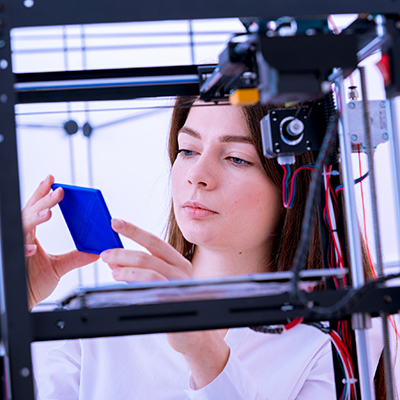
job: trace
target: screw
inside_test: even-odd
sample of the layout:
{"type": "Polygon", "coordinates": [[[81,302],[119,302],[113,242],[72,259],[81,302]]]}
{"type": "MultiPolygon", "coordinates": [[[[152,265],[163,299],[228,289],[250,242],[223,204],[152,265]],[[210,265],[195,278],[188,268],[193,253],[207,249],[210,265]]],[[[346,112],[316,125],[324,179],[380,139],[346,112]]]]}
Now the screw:
{"type": "Polygon", "coordinates": [[[354,109],[355,108],[355,104],[353,102],[349,102],[348,105],[348,106],[350,109],[354,109]]]}
{"type": "Polygon", "coordinates": [[[4,70],[5,69],[8,67],[8,61],[5,59],[1,59],[0,62],[0,68],[4,70]]]}
{"type": "Polygon", "coordinates": [[[383,133],[382,136],[382,137],[384,140],[388,140],[389,139],[389,135],[387,133],[383,133]]]}
{"type": "Polygon", "coordinates": [[[385,101],[381,101],[380,104],[381,107],[384,108],[386,107],[386,102],[385,101]]]}
{"type": "Polygon", "coordinates": [[[64,329],[65,325],[65,321],[61,320],[58,320],[56,324],[58,328],[63,329],[64,329]]]}
{"type": "Polygon", "coordinates": [[[351,134],[351,139],[353,142],[357,141],[358,138],[357,135],[353,134],[352,136],[351,134]]]}
{"type": "Polygon", "coordinates": [[[387,303],[391,303],[392,301],[392,297],[389,295],[384,295],[383,298],[384,302],[387,303]]]}
{"type": "Polygon", "coordinates": [[[25,378],[27,378],[30,374],[30,370],[26,367],[24,367],[19,371],[21,376],[25,378]]]}
{"type": "Polygon", "coordinates": [[[2,103],[6,103],[8,100],[8,96],[5,94],[1,94],[0,96],[0,100],[2,103]]]}
{"type": "Polygon", "coordinates": [[[0,40],[0,48],[4,48],[6,45],[6,44],[5,40],[0,40]]]}
{"type": "Polygon", "coordinates": [[[353,100],[357,100],[359,96],[359,94],[356,86],[350,86],[348,95],[349,99],[353,100]]]}
{"type": "Polygon", "coordinates": [[[81,321],[83,322],[87,322],[88,320],[88,314],[85,313],[81,315],[81,321]]]}

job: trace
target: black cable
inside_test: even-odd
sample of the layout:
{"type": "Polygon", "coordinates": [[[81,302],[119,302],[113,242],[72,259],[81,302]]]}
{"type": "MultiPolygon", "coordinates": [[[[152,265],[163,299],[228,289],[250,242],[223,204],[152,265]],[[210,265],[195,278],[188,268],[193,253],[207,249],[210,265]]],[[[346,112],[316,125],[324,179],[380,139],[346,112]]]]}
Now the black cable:
{"type": "Polygon", "coordinates": [[[307,299],[303,303],[308,309],[308,315],[312,315],[320,320],[343,319],[344,317],[353,313],[356,306],[370,293],[379,285],[389,280],[393,279],[400,278],[400,273],[380,277],[376,280],[371,280],[361,287],[356,289],[351,289],[342,299],[332,306],[328,307],[312,306],[308,308],[307,299]]]}
{"type": "MultiPolygon", "coordinates": [[[[304,304],[308,311],[301,317],[306,318],[311,315],[316,318],[322,320],[338,320],[352,314],[356,306],[370,293],[379,285],[389,280],[393,279],[400,278],[400,273],[383,276],[376,280],[372,280],[368,282],[363,286],[357,289],[351,289],[342,299],[332,306],[328,307],[323,307],[315,306],[311,308],[307,308],[307,298],[304,304]]],[[[280,333],[284,330],[280,330],[280,325],[261,325],[248,327],[255,331],[265,333],[280,333]]],[[[309,325],[314,325],[321,330],[322,324],[313,322],[303,322],[309,325]]]]}
{"type": "Polygon", "coordinates": [[[311,235],[310,234],[313,224],[315,216],[314,210],[318,189],[322,180],[322,174],[325,161],[328,157],[332,146],[336,138],[338,116],[335,112],[330,118],[322,144],[317,158],[315,164],[315,168],[313,171],[310,185],[305,208],[304,216],[299,243],[293,260],[292,269],[294,274],[292,280],[292,288],[290,293],[293,303],[303,305],[307,308],[307,300],[304,294],[299,290],[298,285],[300,279],[299,272],[304,266],[308,253],[311,235]]]}

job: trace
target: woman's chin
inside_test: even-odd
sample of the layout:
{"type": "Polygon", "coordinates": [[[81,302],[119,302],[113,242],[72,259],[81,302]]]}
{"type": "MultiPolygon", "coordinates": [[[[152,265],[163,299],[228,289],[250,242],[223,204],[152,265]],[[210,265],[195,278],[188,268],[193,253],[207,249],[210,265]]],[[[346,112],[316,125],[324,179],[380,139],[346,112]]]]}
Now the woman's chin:
{"type": "Polygon", "coordinates": [[[218,243],[220,241],[221,237],[213,232],[210,232],[206,230],[188,230],[190,229],[183,231],[183,235],[187,241],[196,245],[197,246],[210,246],[215,247],[218,243]]]}

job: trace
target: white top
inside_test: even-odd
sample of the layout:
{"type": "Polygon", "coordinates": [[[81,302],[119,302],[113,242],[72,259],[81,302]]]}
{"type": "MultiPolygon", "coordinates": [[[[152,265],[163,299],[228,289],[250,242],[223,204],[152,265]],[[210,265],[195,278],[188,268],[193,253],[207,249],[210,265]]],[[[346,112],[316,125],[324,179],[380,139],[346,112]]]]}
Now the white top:
{"type": "Polygon", "coordinates": [[[207,386],[197,390],[188,367],[182,355],[170,347],[165,334],[159,334],[64,341],[49,353],[42,371],[35,371],[39,393],[38,399],[46,400],[76,399],[87,400],[133,399],[142,400],[181,400],[185,399],[202,400],[250,400],[325,399],[336,399],[334,383],[331,347],[329,336],[310,326],[300,325],[281,334],[267,334],[255,332],[248,328],[235,328],[228,331],[225,340],[231,350],[228,362],[221,374],[207,386]]]}

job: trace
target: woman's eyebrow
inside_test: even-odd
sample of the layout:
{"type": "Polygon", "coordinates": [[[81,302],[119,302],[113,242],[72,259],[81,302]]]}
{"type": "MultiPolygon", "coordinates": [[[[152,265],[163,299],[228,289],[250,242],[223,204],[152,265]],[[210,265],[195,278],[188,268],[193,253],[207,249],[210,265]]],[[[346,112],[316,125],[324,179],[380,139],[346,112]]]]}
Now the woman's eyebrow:
{"type": "Polygon", "coordinates": [[[181,133],[186,133],[193,137],[197,139],[201,139],[201,134],[196,131],[186,126],[184,126],[179,130],[178,135],[181,133]]]}
{"type": "Polygon", "coordinates": [[[253,146],[253,142],[251,138],[247,136],[237,135],[226,135],[221,137],[220,136],[220,141],[223,142],[235,142],[252,144],[253,146]]]}
{"type": "MultiPolygon", "coordinates": [[[[224,143],[233,142],[253,144],[253,143],[252,139],[248,136],[238,135],[224,135],[219,138],[219,141],[224,143]]],[[[201,137],[200,133],[186,126],[183,126],[178,133],[185,133],[197,139],[201,139],[201,137]]]]}

